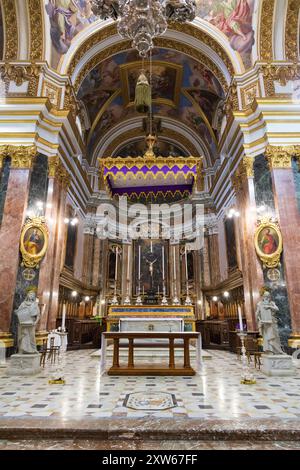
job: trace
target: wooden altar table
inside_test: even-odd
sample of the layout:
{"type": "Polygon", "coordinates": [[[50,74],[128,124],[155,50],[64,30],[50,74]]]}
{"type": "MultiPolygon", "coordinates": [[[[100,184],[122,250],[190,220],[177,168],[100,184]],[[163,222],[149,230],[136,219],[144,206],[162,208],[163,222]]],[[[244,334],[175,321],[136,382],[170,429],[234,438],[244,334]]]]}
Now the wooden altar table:
{"type": "Polygon", "coordinates": [[[189,376],[195,375],[196,371],[191,367],[190,360],[190,339],[197,339],[197,349],[196,360],[198,369],[201,363],[201,334],[197,332],[149,332],[103,332],[100,370],[101,375],[105,372],[106,358],[106,344],[107,340],[113,340],[113,363],[109,370],[107,371],[108,375],[152,375],[189,376]],[[156,339],[164,339],[168,340],[169,356],[169,362],[167,365],[153,364],[135,364],[134,357],[134,348],[141,346],[133,341],[136,339],[143,340],[156,339]],[[127,365],[120,364],[119,353],[120,347],[128,347],[128,358],[127,365]],[[184,357],[183,364],[175,364],[175,348],[184,348],[184,357]],[[128,341],[128,344],[123,344],[119,342],[123,339],[128,341]]]}

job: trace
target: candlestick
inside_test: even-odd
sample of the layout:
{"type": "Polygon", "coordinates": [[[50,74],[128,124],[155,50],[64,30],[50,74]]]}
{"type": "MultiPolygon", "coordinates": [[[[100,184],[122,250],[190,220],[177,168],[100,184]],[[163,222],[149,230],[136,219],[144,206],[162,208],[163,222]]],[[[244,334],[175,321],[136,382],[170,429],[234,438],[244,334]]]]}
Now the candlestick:
{"type": "Polygon", "coordinates": [[[130,245],[128,246],[127,259],[127,280],[131,279],[130,278],[130,245]]]}
{"type": "Polygon", "coordinates": [[[174,274],[174,290],[173,305],[180,305],[180,302],[177,296],[177,292],[176,277],[176,247],[174,246],[173,252],[173,256],[174,274]]]}
{"type": "Polygon", "coordinates": [[[61,328],[63,332],[65,331],[65,327],[66,315],[66,304],[64,301],[63,305],[62,316],[62,321],[61,328]]]}
{"type": "Polygon", "coordinates": [[[139,251],[138,266],[138,278],[140,282],[141,274],[141,247],[139,244],[139,251]]]}
{"type": "Polygon", "coordinates": [[[174,282],[176,286],[176,249],[174,245],[173,253],[173,257],[174,273],[174,282]]]}
{"type": "Polygon", "coordinates": [[[186,282],[188,286],[188,271],[187,256],[187,250],[185,245],[185,260],[186,276],[186,282]]]}
{"type": "Polygon", "coordinates": [[[115,250],[116,254],[115,270],[115,280],[117,283],[118,269],[118,250],[117,246],[115,250]]]}
{"type": "Polygon", "coordinates": [[[165,273],[164,258],[164,244],[162,247],[162,268],[163,282],[165,278],[165,273]]]}
{"type": "Polygon", "coordinates": [[[243,323],[241,310],[240,306],[238,306],[238,310],[239,322],[240,331],[243,331],[243,323]]]}
{"type": "Polygon", "coordinates": [[[152,254],[153,250],[152,239],[150,242],[150,250],[152,254]]]}

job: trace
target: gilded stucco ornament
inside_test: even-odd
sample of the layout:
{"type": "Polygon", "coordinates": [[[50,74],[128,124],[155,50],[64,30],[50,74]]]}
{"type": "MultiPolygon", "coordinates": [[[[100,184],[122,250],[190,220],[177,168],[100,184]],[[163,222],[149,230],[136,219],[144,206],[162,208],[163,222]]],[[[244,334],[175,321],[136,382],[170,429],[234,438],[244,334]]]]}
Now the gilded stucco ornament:
{"type": "Polygon", "coordinates": [[[26,92],[26,96],[36,96],[38,89],[39,74],[43,71],[43,66],[33,63],[30,65],[22,65],[6,63],[0,67],[0,73],[1,77],[5,84],[5,94],[11,96],[18,95],[18,91],[9,92],[9,85],[10,81],[13,81],[17,87],[21,87],[25,82],[29,82],[28,88],[26,92]]]}
{"type": "Polygon", "coordinates": [[[298,50],[299,30],[298,30],[300,10],[300,0],[288,0],[287,14],[285,23],[286,27],[285,32],[285,49],[286,59],[295,62],[298,60],[298,50]]]}
{"type": "Polygon", "coordinates": [[[60,156],[51,156],[53,157],[48,157],[48,177],[57,179],[57,180],[61,186],[67,189],[70,185],[71,181],[71,176],[63,165],[59,157],[60,156]]]}
{"type": "Polygon", "coordinates": [[[275,0],[264,0],[261,8],[260,31],[260,60],[265,61],[272,61],[273,57],[273,27],[275,7],[275,0]]]}
{"type": "Polygon", "coordinates": [[[235,172],[234,173],[231,177],[231,182],[232,186],[236,193],[238,193],[242,190],[245,180],[249,178],[253,178],[254,176],[254,172],[253,168],[254,162],[254,158],[246,156],[244,156],[241,160],[235,172]]]}
{"type": "Polygon", "coordinates": [[[44,39],[44,35],[43,32],[44,30],[42,9],[44,8],[44,2],[37,0],[27,0],[28,4],[28,9],[30,25],[30,58],[32,61],[41,60],[43,59],[44,39]]]}
{"type": "Polygon", "coordinates": [[[4,40],[5,47],[4,56],[4,60],[16,60],[18,56],[19,31],[16,24],[17,15],[16,8],[15,0],[2,0],[2,9],[4,20],[5,42],[4,40]]]}
{"type": "Polygon", "coordinates": [[[7,157],[11,157],[11,168],[20,169],[30,169],[32,166],[34,158],[37,153],[36,145],[28,146],[1,145],[0,148],[0,166],[2,166],[3,159],[7,157]]]}
{"type": "Polygon", "coordinates": [[[300,146],[273,146],[269,145],[266,149],[265,155],[269,163],[270,169],[286,169],[291,168],[292,162],[292,157],[300,158],[300,146]]]}
{"type": "Polygon", "coordinates": [[[254,237],[254,242],[257,255],[261,261],[264,267],[269,268],[275,268],[279,265],[281,256],[283,249],[283,245],[281,232],[278,223],[273,221],[273,219],[266,218],[258,221],[258,225],[254,237]]]}

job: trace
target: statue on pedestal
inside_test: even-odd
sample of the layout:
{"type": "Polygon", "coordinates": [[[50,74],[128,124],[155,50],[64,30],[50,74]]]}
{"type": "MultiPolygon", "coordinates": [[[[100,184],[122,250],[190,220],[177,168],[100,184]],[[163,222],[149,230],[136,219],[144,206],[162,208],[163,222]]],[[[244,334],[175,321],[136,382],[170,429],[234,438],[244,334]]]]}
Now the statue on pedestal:
{"type": "Polygon", "coordinates": [[[34,290],[30,290],[27,294],[26,298],[15,312],[18,319],[18,354],[38,354],[36,343],[35,335],[36,325],[38,323],[40,316],[40,312],[39,307],[36,300],[36,294],[34,290]]]}
{"type": "Polygon", "coordinates": [[[276,314],[279,310],[275,303],[271,300],[271,294],[266,290],[262,296],[262,300],[258,302],[256,312],[256,318],[258,325],[259,331],[263,339],[263,349],[264,353],[275,354],[281,355],[285,354],[282,349],[279,335],[276,314]]]}

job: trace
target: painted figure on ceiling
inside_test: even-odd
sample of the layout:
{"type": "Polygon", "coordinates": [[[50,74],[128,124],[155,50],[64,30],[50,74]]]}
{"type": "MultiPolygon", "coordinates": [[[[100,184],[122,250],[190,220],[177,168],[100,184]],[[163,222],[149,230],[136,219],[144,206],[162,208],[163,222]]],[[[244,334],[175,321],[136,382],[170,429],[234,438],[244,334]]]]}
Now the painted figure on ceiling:
{"type": "Polygon", "coordinates": [[[50,32],[53,45],[59,54],[65,54],[69,48],[72,40],[78,32],[97,19],[92,10],[92,4],[91,0],[49,0],[49,2],[46,6],[46,10],[49,16],[51,25],[50,32]]]}

